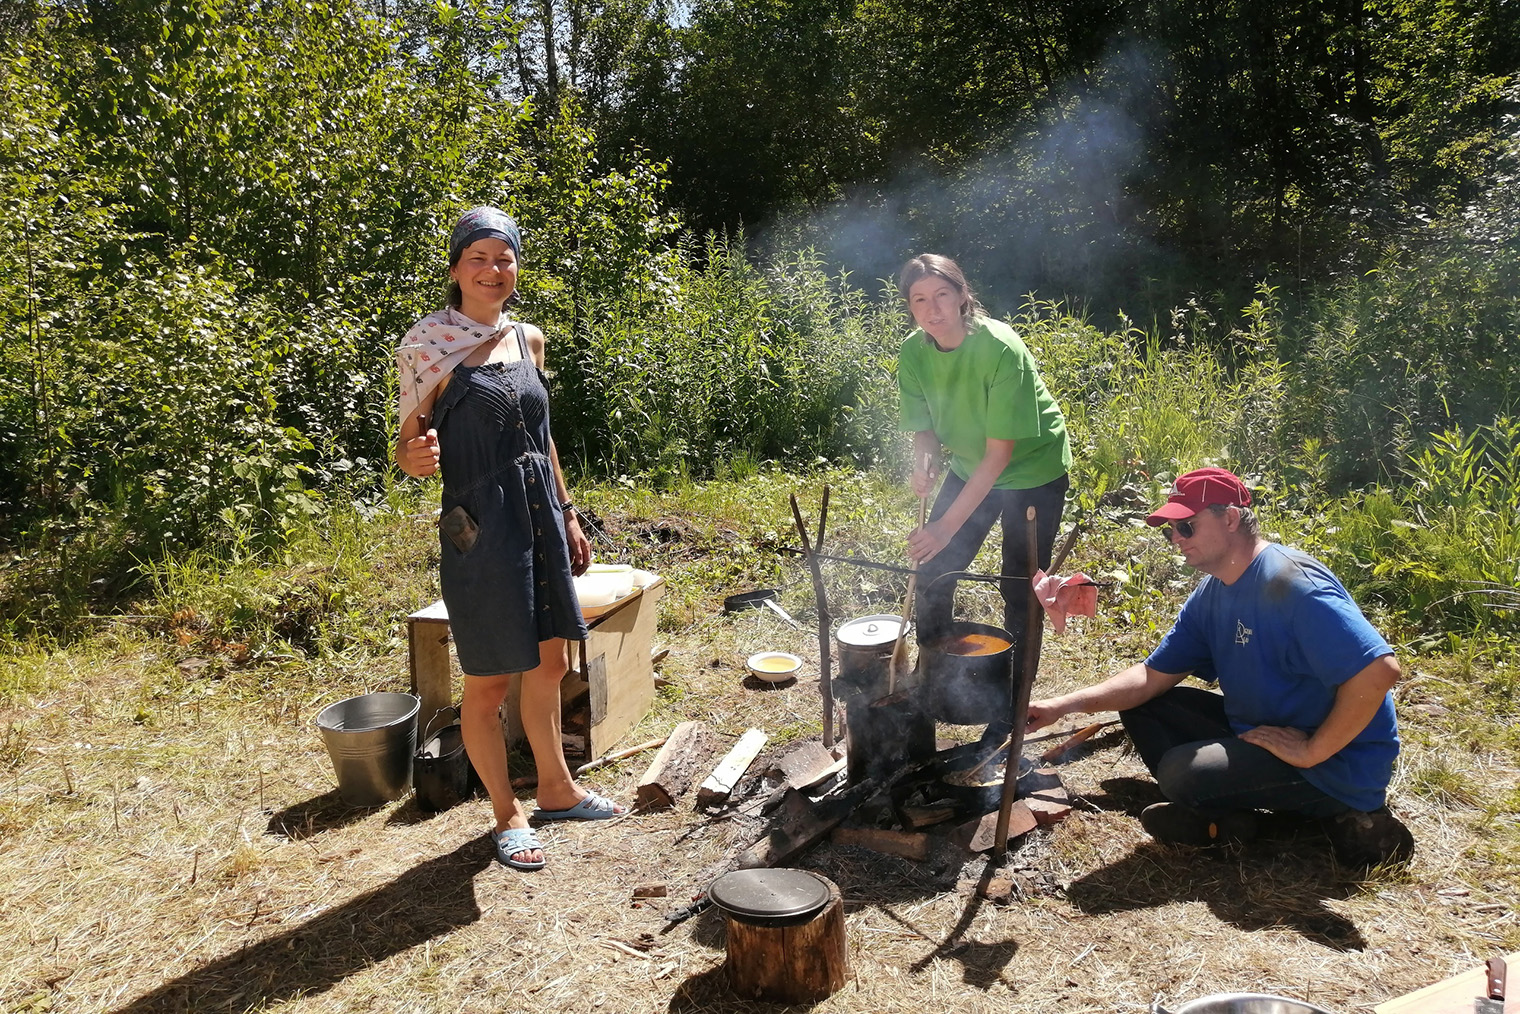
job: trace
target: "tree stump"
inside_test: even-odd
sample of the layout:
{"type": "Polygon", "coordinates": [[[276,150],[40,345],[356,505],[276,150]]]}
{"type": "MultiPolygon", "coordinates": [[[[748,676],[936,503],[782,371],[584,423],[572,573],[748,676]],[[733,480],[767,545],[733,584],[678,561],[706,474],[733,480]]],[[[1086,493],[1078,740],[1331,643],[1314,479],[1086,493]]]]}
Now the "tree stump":
{"type": "Polygon", "coordinates": [[[727,937],[725,966],[732,990],[745,998],[792,1004],[818,1002],[830,996],[844,985],[848,970],[844,915],[840,891],[832,882],[820,877],[828,889],[828,900],[822,909],[796,923],[748,921],[725,911],[727,937]]]}

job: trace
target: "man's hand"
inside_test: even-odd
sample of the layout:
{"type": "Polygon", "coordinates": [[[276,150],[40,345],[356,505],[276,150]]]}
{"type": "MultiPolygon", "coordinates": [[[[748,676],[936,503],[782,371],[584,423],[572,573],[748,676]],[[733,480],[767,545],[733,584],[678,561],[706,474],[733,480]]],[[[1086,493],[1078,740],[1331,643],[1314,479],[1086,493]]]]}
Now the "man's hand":
{"type": "Polygon", "coordinates": [[[1270,726],[1260,726],[1241,733],[1239,738],[1267,750],[1280,759],[1294,767],[1303,768],[1312,767],[1323,759],[1315,756],[1310,749],[1310,740],[1307,734],[1295,728],[1270,726]]]}
{"type": "Polygon", "coordinates": [[[1062,705],[1059,698],[1031,702],[1028,708],[1026,732],[1034,732],[1055,722],[1069,714],[1070,710],[1062,705]]]}

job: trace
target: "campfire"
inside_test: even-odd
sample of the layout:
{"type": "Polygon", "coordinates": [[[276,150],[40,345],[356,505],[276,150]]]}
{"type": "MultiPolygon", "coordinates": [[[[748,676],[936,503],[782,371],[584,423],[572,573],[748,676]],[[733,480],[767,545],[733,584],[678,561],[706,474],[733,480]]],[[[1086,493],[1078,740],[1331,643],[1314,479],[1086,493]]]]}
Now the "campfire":
{"type": "Polygon", "coordinates": [[[965,725],[968,717],[1011,717],[1026,711],[1039,649],[1040,616],[1032,616],[1022,686],[1012,686],[1010,656],[1016,646],[1007,632],[982,624],[962,624],[943,642],[921,649],[915,665],[905,666],[910,609],[849,620],[833,628],[819,568],[829,492],[825,488],[815,538],[811,538],[794,497],[792,507],[817,597],[823,728],[818,736],[766,752],[766,732],[753,728],[715,764],[718,737],[704,722],[678,724],[639,781],[637,804],[646,809],[673,805],[700,782],[694,805],[712,821],[728,821],[732,849],[693,885],[694,900],[667,913],[672,925],[704,908],[707,885],[730,870],[783,867],[825,838],[918,862],[958,860],[964,869],[1002,867],[1010,845],[1038,827],[1062,820],[1072,806],[1053,761],[1102,726],[1045,738],[1056,744],[1034,760],[1023,757],[1023,722],[1011,722],[1014,731],[1003,743],[960,743],[937,739],[936,721],[965,725]],[[830,678],[836,650],[840,677],[830,678]]]}

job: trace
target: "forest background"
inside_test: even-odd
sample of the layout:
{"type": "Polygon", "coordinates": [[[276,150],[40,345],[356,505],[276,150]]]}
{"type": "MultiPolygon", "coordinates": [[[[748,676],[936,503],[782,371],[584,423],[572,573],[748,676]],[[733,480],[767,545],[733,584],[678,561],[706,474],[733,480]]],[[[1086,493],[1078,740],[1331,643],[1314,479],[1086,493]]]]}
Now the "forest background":
{"type": "Polygon", "coordinates": [[[1406,649],[1476,652],[1499,700],[1512,700],[1514,611],[1520,582],[1520,22],[1501,0],[1351,0],[1335,3],[961,2],[539,0],[498,10],[473,0],[123,0],[90,4],[7,0],[0,15],[0,635],[13,645],[67,643],[146,592],[191,552],[231,561],[280,552],[296,533],[408,503],[388,465],[394,341],[443,291],[445,229],[462,209],[485,201],[509,208],[525,229],[522,314],[550,335],[557,436],[574,484],[661,487],[823,466],[901,473],[904,443],[895,430],[894,350],[909,326],[884,279],[910,254],[937,249],[961,261],[994,314],[1016,318],[1072,422],[1080,503],[1211,460],[1240,469],[1267,494],[1280,524],[1344,575],[1357,595],[1385,612],[1406,649]]]}

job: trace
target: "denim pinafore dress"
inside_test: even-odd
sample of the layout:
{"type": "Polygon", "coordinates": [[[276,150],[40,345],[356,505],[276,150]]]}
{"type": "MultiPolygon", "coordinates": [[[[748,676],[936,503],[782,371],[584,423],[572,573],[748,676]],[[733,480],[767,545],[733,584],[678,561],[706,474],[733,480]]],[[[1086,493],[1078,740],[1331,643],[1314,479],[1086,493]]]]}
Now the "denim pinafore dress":
{"type": "Polygon", "coordinates": [[[482,676],[527,671],[538,666],[540,641],[556,638],[583,640],[587,634],[573,586],[567,538],[550,460],[548,398],[545,378],[532,361],[522,325],[513,326],[522,355],[518,361],[456,367],[435,408],[431,426],[438,431],[443,482],[442,517],[461,506],[478,528],[466,551],[440,531],[441,583],[460,666],[465,674],[482,676]]]}

